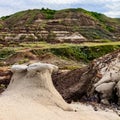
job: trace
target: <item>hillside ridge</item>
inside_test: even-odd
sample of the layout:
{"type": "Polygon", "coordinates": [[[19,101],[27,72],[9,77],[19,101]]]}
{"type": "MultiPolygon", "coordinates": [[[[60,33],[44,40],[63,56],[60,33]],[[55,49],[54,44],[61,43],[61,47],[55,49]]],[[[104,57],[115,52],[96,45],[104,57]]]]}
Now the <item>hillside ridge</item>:
{"type": "Polygon", "coordinates": [[[100,13],[92,12],[85,10],[81,8],[73,9],[72,7],[71,9],[57,10],[46,9],[42,8],[43,9],[36,9],[23,11],[7,16],[1,17],[0,22],[0,43],[8,44],[12,42],[21,41],[21,42],[30,41],[46,41],[52,43],[65,43],[63,42],[72,43],[79,43],[87,41],[93,41],[91,42],[98,41],[106,41],[104,42],[111,41],[116,41],[120,40],[120,34],[119,36],[120,26],[120,19],[118,18],[111,18],[104,15],[100,13]]]}

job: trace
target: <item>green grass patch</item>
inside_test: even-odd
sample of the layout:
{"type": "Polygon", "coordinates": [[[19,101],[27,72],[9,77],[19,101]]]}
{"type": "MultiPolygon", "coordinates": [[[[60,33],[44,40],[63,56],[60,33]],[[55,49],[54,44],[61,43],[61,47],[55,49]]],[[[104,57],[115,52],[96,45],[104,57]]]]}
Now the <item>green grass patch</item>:
{"type": "Polygon", "coordinates": [[[15,53],[16,52],[12,49],[8,48],[4,48],[0,50],[0,59],[4,59],[9,56],[15,53]]]}
{"type": "MultiPolygon", "coordinates": [[[[39,42],[37,43],[22,43],[20,47],[16,47],[14,48],[10,47],[8,48],[4,48],[0,50],[0,58],[2,59],[6,58],[11,55],[15,53],[16,52],[20,52],[28,50],[32,51],[35,55],[39,55],[37,56],[43,55],[47,53],[51,53],[60,57],[64,59],[65,58],[66,58],[74,60],[88,62],[96,58],[100,57],[104,55],[120,48],[120,42],[113,42],[97,43],[90,43],[74,44],[65,43],[63,44],[51,44],[43,42],[39,42]]],[[[23,63],[25,61],[20,61],[23,63]]],[[[24,60],[26,61],[28,60],[24,60]]]]}
{"type": "Polygon", "coordinates": [[[34,49],[33,52],[34,54],[38,55],[38,56],[48,52],[50,52],[55,55],[62,58],[67,58],[73,60],[81,61],[86,62],[88,62],[92,60],[100,57],[111,52],[120,48],[120,45],[106,45],[102,46],[102,45],[100,46],[70,46],[64,47],[44,49],[43,50],[39,49],[34,49]]]}

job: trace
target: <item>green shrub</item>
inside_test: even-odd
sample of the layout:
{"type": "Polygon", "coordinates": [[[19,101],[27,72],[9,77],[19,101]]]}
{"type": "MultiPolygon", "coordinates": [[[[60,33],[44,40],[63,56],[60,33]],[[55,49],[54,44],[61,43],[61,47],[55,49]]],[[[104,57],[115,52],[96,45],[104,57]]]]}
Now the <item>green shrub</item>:
{"type": "Polygon", "coordinates": [[[55,55],[63,58],[64,59],[66,58],[74,60],[86,62],[86,63],[92,60],[100,57],[104,55],[114,51],[115,50],[119,49],[120,47],[119,45],[107,45],[103,46],[83,46],[85,47],[79,46],[69,46],[65,48],[55,48],[40,50],[42,49],[36,50],[32,50],[33,54],[35,54],[39,56],[43,55],[47,53],[51,53],[55,55]]]}
{"type": "Polygon", "coordinates": [[[111,26],[106,26],[106,29],[111,32],[114,32],[115,31],[115,27],[111,26]]]}
{"type": "Polygon", "coordinates": [[[54,18],[54,14],[57,12],[55,10],[47,9],[49,8],[46,9],[42,8],[41,11],[45,16],[46,19],[53,19],[54,18]]]}
{"type": "Polygon", "coordinates": [[[87,56],[87,60],[90,61],[92,60],[100,57],[113,51],[119,48],[119,46],[109,45],[105,45],[107,46],[98,46],[90,47],[86,47],[86,49],[84,49],[84,52],[87,56]]]}
{"type": "Polygon", "coordinates": [[[99,46],[85,47],[87,46],[83,47],[80,46],[76,47],[60,48],[53,48],[51,49],[52,53],[58,56],[61,56],[69,58],[73,60],[81,61],[79,60],[81,60],[85,62],[88,62],[92,60],[100,57],[113,51],[120,48],[120,46],[108,45],[104,46],[99,46]]]}
{"type": "Polygon", "coordinates": [[[63,56],[74,60],[78,60],[79,61],[81,59],[87,61],[87,59],[86,54],[85,54],[81,51],[81,47],[71,47],[67,48],[60,48],[56,49],[58,48],[54,49],[54,48],[50,50],[54,53],[53,54],[60,56],[63,56]]]}
{"type": "Polygon", "coordinates": [[[8,57],[10,55],[15,53],[15,51],[8,48],[6,48],[1,50],[0,51],[0,58],[2,59],[8,57]]]}

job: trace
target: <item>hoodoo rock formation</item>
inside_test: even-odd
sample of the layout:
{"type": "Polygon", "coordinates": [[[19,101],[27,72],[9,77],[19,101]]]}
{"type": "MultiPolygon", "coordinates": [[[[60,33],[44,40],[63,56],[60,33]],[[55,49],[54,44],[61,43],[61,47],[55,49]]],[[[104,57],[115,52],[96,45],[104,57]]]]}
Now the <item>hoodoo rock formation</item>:
{"type": "Polygon", "coordinates": [[[54,86],[52,82],[51,75],[53,71],[57,71],[58,69],[58,67],[54,65],[50,64],[40,63],[35,63],[28,66],[24,65],[13,65],[11,69],[12,73],[13,71],[13,77],[12,75],[11,81],[5,93],[3,94],[9,94],[13,92],[15,92],[19,94],[30,98],[31,99],[35,99],[41,103],[41,104],[50,105],[48,104],[55,105],[56,105],[63,109],[63,110],[72,111],[72,107],[71,109],[68,104],[64,101],[62,97],[57,91],[54,86]]]}

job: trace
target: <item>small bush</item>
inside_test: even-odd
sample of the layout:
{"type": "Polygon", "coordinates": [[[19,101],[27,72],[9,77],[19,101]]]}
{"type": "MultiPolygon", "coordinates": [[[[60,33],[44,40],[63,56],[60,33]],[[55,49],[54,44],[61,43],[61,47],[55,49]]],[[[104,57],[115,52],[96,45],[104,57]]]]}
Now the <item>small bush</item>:
{"type": "Polygon", "coordinates": [[[26,37],[26,35],[21,35],[20,38],[20,40],[24,40],[26,37]]]}
{"type": "Polygon", "coordinates": [[[15,53],[15,51],[7,48],[5,49],[0,50],[0,58],[2,59],[8,57],[10,55],[15,53]]]}

